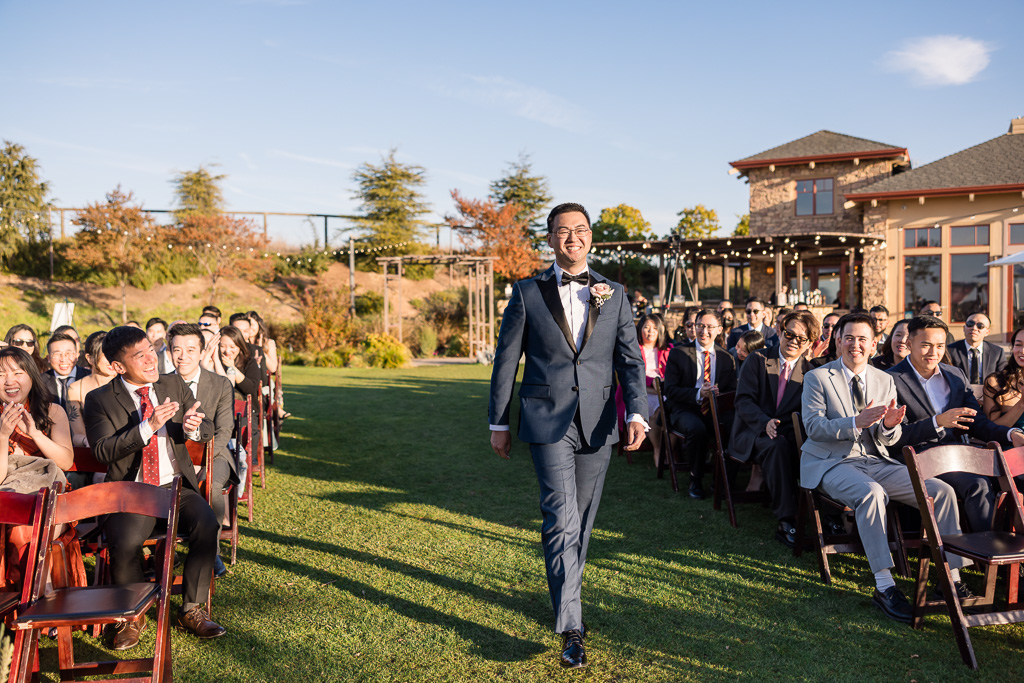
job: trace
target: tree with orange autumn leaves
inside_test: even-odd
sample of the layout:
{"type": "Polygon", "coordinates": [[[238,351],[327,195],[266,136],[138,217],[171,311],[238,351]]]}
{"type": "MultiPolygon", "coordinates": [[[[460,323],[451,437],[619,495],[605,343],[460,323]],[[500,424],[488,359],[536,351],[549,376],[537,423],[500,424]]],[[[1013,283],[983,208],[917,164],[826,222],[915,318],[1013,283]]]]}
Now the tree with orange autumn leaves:
{"type": "Polygon", "coordinates": [[[456,206],[456,214],[444,218],[458,235],[463,246],[482,255],[498,257],[494,263],[494,271],[499,276],[512,281],[532,276],[541,264],[540,258],[531,245],[528,219],[521,218],[519,206],[511,202],[500,206],[493,200],[481,200],[465,198],[455,189],[450,192],[456,206]]]}
{"type": "Polygon", "coordinates": [[[218,285],[221,278],[226,276],[255,278],[267,274],[272,268],[272,262],[263,258],[264,239],[251,220],[233,217],[222,213],[205,214],[193,213],[183,217],[173,236],[179,248],[188,249],[210,281],[210,303],[216,302],[218,285]]]}

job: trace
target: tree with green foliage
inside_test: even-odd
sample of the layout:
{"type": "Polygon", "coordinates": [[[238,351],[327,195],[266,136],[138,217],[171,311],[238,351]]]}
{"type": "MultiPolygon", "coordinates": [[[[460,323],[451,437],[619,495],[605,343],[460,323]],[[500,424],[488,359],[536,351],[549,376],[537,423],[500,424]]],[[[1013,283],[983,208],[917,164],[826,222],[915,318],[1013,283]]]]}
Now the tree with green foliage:
{"type": "Polygon", "coordinates": [[[518,208],[517,219],[529,225],[534,235],[533,239],[534,245],[544,241],[546,232],[545,213],[552,200],[547,180],[544,176],[533,175],[529,154],[521,153],[517,161],[509,163],[504,175],[491,183],[489,199],[493,200],[500,207],[514,203],[518,208]]]}
{"type": "Polygon", "coordinates": [[[674,231],[685,239],[699,239],[713,236],[721,227],[715,210],[706,208],[703,204],[699,204],[692,208],[685,208],[677,214],[681,217],[674,231]]]}
{"type": "Polygon", "coordinates": [[[649,232],[651,224],[643,218],[640,210],[625,204],[621,204],[615,207],[602,209],[599,219],[592,224],[593,243],[635,240],[642,240],[652,236],[649,232]]]}
{"type": "Polygon", "coordinates": [[[192,216],[211,216],[223,211],[225,201],[221,184],[227,175],[213,175],[206,166],[201,165],[194,171],[185,171],[177,174],[171,182],[175,190],[175,198],[178,208],[174,211],[175,222],[184,223],[192,216]]]}
{"type": "Polygon", "coordinates": [[[124,193],[119,187],[106,196],[106,202],[87,205],[72,221],[80,228],[66,254],[68,261],[80,267],[116,277],[121,287],[122,297],[122,323],[127,322],[127,286],[130,278],[155,257],[161,243],[159,230],[148,213],[139,205],[132,204],[132,193],[124,193]]]}
{"type": "Polygon", "coordinates": [[[375,256],[407,254],[416,250],[415,243],[421,232],[420,217],[429,211],[429,204],[423,201],[423,196],[419,189],[426,183],[426,171],[422,166],[400,163],[395,159],[396,149],[391,149],[379,165],[364,163],[353,173],[353,180],[359,185],[353,196],[361,202],[360,209],[362,215],[354,219],[358,226],[368,229],[368,235],[357,241],[364,247],[390,247],[376,253],[375,256]]]}
{"type": "Polygon", "coordinates": [[[748,236],[750,235],[750,215],[748,213],[739,217],[739,221],[736,226],[733,235],[737,237],[748,236]]]}
{"type": "Polygon", "coordinates": [[[37,160],[26,154],[23,146],[5,140],[0,151],[0,258],[7,267],[10,259],[26,241],[33,242],[48,238],[50,229],[48,210],[49,205],[46,198],[49,191],[49,184],[41,180],[37,160]]]}

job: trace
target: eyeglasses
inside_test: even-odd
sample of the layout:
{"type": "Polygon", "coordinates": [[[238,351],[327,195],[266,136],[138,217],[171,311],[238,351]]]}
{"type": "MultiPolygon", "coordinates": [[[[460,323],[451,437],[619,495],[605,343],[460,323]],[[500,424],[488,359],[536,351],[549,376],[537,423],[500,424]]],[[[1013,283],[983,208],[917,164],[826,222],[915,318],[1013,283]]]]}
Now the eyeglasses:
{"type": "Polygon", "coordinates": [[[695,325],[695,323],[691,322],[686,322],[685,325],[686,328],[693,328],[695,325]]]}
{"type": "Polygon", "coordinates": [[[749,308],[745,310],[747,314],[754,314],[762,312],[764,310],[763,308],[759,309],[753,309],[749,308]]]}
{"type": "Polygon", "coordinates": [[[975,321],[969,321],[965,323],[965,327],[976,328],[980,330],[987,329],[987,325],[983,323],[975,321]]]}
{"type": "Polygon", "coordinates": [[[713,330],[718,329],[719,326],[715,324],[710,325],[700,324],[696,324],[695,327],[697,331],[709,331],[713,330]]]}
{"type": "Polygon", "coordinates": [[[561,240],[567,240],[571,233],[581,240],[586,238],[592,231],[591,228],[586,228],[580,227],[575,229],[561,228],[554,233],[561,240]]]}
{"type": "Polygon", "coordinates": [[[199,326],[204,327],[212,326],[215,324],[211,322],[203,322],[201,321],[197,323],[199,326]]]}
{"type": "Polygon", "coordinates": [[[921,313],[924,315],[939,316],[942,314],[942,308],[932,310],[923,310],[921,313]]]}
{"type": "Polygon", "coordinates": [[[823,322],[822,327],[822,329],[831,329],[834,325],[834,323],[828,322],[823,322]]]}
{"type": "Polygon", "coordinates": [[[62,352],[55,352],[49,353],[49,356],[56,359],[68,359],[77,358],[78,354],[74,352],[64,351],[62,352]]]}
{"type": "Polygon", "coordinates": [[[796,334],[788,330],[783,330],[783,336],[788,340],[795,340],[801,345],[806,343],[810,340],[808,337],[796,334]]]}
{"type": "Polygon", "coordinates": [[[33,347],[36,345],[36,341],[32,340],[13,339],[11,343],[13,346],[22,347],[33,347]]]}

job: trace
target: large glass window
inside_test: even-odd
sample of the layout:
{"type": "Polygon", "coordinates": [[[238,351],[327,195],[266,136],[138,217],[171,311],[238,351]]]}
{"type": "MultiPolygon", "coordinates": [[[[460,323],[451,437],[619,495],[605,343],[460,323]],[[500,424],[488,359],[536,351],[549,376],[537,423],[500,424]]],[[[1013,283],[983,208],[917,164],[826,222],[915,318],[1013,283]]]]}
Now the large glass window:
{"type": "Polygon", "coordinates": [[[904,306],[908,313],[915,314],[923,302],[928,300],[941,301],[941,255],[934,255],[905,257],[905,275],[904,306]]]}
{"type": "Polygon", "coordinates": [[[941,228],[936,228],[916,228],[904,230],[904,248],[935,247],[941,246],[941,228]]]}
{"type": "Polygon", "coordinates": [[[797,181],[797,192],[796,215],[800,216],[821,215],[829,215],[833,213],[833,179],[829,178],[806,180],[797,181]]]}
{"type": "MultiPolygon", "coordinates": [[[[1019,329],[1024,327],[1024,265],[1017,264],[1013,266],[1012,277],[1013,323],[1013,330],[1019,329]]],[[[1024,228],[1024,223],[1020,227],[1024,228]]]]}
{"type": "Polygon", "coordinates": [[[988,287],[989,278],[986,264],[990,259],[987,253],[981,254],[955,254],[950,257],[950,322],[964,322],[971,314],[980,312],[988,315],[989,292],[988,287]]]}
{"type": "Polygon", "coordinates": [[[1009,225],[1009,234],[1010,238],[1009,240],[1011,244],[1024,244],[1024,223],[1020,223],[1018,224],[1013,224],[1009,225]]]}
{"type": "Polygon", "coordinates": [[[989,243],[989,225],[982,225],[980,226],[955,226],[950,229],[951,246],[987,246],[989,243]]]}

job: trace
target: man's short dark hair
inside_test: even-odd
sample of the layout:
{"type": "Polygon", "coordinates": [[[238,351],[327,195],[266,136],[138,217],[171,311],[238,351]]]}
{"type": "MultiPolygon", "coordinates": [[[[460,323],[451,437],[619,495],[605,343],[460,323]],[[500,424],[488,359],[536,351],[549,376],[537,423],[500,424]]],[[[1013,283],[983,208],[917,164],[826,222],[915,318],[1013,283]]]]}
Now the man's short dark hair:
{"type": "Polygon", "coordinates": [[[221,311],[218,307],[211,305],[207,305],[202,310],[202,314],[206,314],[209,313],[218,318],[218,319],[222,317],[221,311]]]}
{"type": "Polygon", "coordinates": [[[199,340],[201,350],[205,349],[205,341],[202,329],[198,324],[192,323],[178,323],[169,330],[167,337],[167,343],[169,348],[172,344],[173,340],[177,337],[184,336],[196,336],[199,340]]]}
{"type": "Polygon", "coordinates": [[[69,332],[75,332],[75,338],[79,336],[76,329],[71,325],[61,325],[54,330],[54,334],[62,333],[66,334],[69,332]]]}
{"type": "Polygon", "coordinates": [[[939,305],[941,309],[941,305],[938,301],[932,300],[924,300],[918,308],[919,312],[927,306],[934,305],[939,305]]]}
{"type": "Polygon", "coordinates": [[[123,361],[123,356],[126,349],[137,344],[142,341],[149,341],[145,331],[133,326],[123,325],[111,329],[103,340],[102,351],[108,362],[123,361]]]}
{"type": "Polygon", "coordinates": [[[147,331],[153,326],[157,324],[161,324],[166,331],[168,327],[168,323],[164,320],[156,317],[149,319],[146,323],[145,328],[147,331]]]}
{"type": "Polygon", "coordinates": [[[243,320],[247,322],[250,322],[247,314],[243,312],[239,312],[231,315],[229,319],[229,325],[237,321],[243,320]]]}
{"type": "Polygon", "coordinates": [[[764,301],[760,297],[756,296],[747,297],[746,304],[755,303],[759,303],[763,306],[765,306],[764,301]]]}
{"type": "Polygon", "coordinates": [[[821,332],[820,325],[814,315],[808,310],[796,310],[781,318],[781,325],[782,329],[786,329],[786,327],[790,321],[794,321],[804,326],[807,331],[807,335],[812,342],[818,339],[821,332]]]}
{"type": "Polygon", "coordinates": [[[710,308],[702,308],[696,311],[696,315],[695,322],[708,315],[714,316],[716,320],[718,325],[721,326],[722,322],[721,314],[717,310],[710,308]]]}
{"type": "Polygon", "coordinates": [[[915,332],[925,329],[941,329],[948,335],[948,327],[945,322],[935,316],[927,315],[919,315],[912,318],[907,325],[907,332],[908,336],[913,336],[915,332]]]}
{"type": "Polygon", "coordinates": [[[748,330],[740,337],[748,354],[752,353],[757,350],[765,347],[765,339],[763,334],[756,330],[748,330]]]}
{"type": "Polygon", "coordinates": [[[882,313],[886,315],[886,316],[890,315],[889,310],[883,305],[878,304],[870,308],[869,313],[882,313]]]}
{"type": "Polygon", "coordinates": [[[588,228],[591,224],[591,220],[589,214],[581,204],[569,202],[558,205],[552,209],[547,218],[547,229],[549,234],[553,231],[554,219],[559,215],[572,212],[580,212],[586,217],[588,228]]]}
{"type": "Polygon", "coordinates": [[[845,334],[845,329],[852,324],[862,323],[867,325],[871,331],[872,338],[877,337],[875,330],[873,320],[865,313],[850,313],[842,317],[839,322],[840,326],[840,338],[845,334]]]}
{"type": "Polygon", "coordinates": [[[56,332],[47,339],[46,346],[48,353],[52,344],[63,341],[69,341],[77,347],[77,343],[73,337],[61,332],[56,332]]]}

